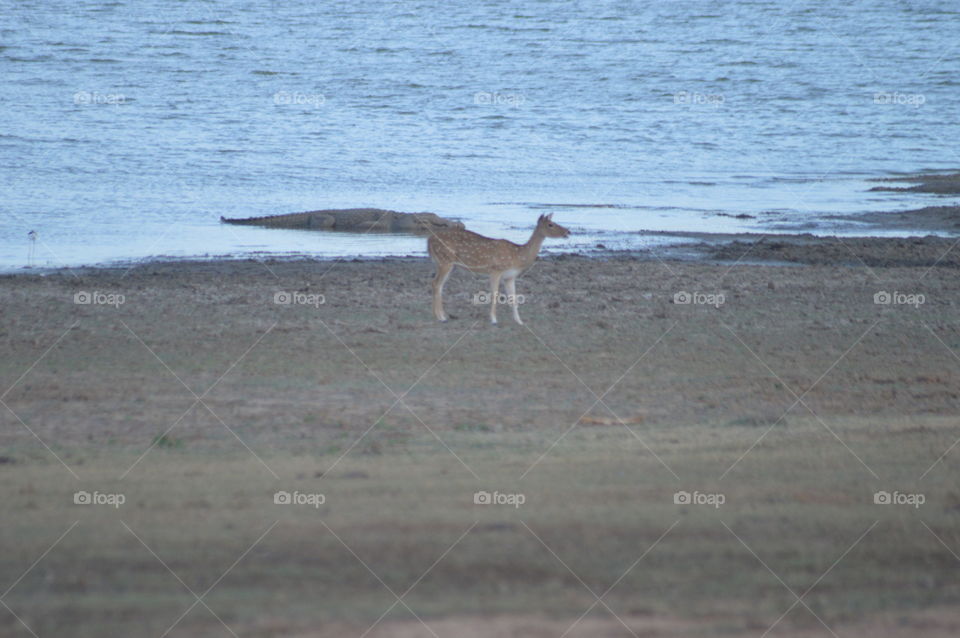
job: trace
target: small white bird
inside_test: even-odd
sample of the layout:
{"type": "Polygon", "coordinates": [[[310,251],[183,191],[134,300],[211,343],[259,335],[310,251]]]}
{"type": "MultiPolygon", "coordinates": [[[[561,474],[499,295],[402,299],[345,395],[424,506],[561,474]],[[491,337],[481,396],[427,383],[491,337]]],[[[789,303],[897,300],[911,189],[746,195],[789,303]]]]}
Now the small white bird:
{"type": "Polygon", "coordinates": [[[35,257],[36,241],[39,234],[34,230],[30,230],[27,234],[30,241],[30,246],[28,252],[28,267],[32,267],[34,262],[35,257]]]}

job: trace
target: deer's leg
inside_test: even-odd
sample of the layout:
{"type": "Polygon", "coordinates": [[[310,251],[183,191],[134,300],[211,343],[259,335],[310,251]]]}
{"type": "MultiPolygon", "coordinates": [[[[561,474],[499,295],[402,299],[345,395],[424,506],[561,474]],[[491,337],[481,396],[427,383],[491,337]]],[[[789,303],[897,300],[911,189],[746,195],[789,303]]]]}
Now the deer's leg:
{"type": "Polygon", "coordinates": [[[448,318],[444,311],[443,306],[442,294],[444,285],[454,266],[452,263],[444,264],[436,262],[437,272],[432,284],[433,294],[433,312],[437,321],[445,322],[448,318]]]}
{"type": "Polygon", "coordinates": [[[513,317],[516,323],[523,325],[523,323],[519,316],[518,307],[518,302],[516,294],[516,276],[504,280],[504,281],[509,303],[511,304],[513,317]]]}
{"type": "Polygon", "coordinates": [[[490,320],[492,324],[496,325],[497,323],[496,313],[497,299],[499,295],[499,286],[502,274],[503,273],[498,272],[490,275],[491,304],[490,315],[490,320]]]}

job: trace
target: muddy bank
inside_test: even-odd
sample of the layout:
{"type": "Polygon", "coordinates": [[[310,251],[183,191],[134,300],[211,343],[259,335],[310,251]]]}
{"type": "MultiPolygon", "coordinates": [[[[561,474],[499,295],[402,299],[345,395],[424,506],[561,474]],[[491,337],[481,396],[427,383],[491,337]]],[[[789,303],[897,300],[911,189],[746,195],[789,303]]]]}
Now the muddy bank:
{"type": "MultiPolygon", "coordinates": [[[[960,251],[953,251],[958,242],[957,238],[933,236],[893,238],[875,237],[823,237],[810,234],[714,233],[687,233],[643,232],[648,236],[685,238],[691,241],[637,251],[614,251],[591,253],[594,258],[629,258],[650,261],[700,261],[710,263],[735,263],[739,265],[765,264],[772,265],[818,265],[848,267],[905,267],[928,268],[932,267],[955,268],[960,266],[960,251]]],[[[551,259],[569,259],[573,256],[558,256],[551,259]]]]}
{"type": "MultiPolygon", "coordinates": [[[[889,211],[852,215],[829,215],[827,219],[850,222],[857,225],[863,225],[867,232],[881,232],[890,231],[907,232],[918,235],[922,233],[957,234],[960,229],[960,206],[953,204],[930,206],[902,211],[889,211]]],[[[875,191],[945,195],[960,195],[960,171],[955,173],[917,174],[909,174],[871,180],[883,184],[869,189],[875,191]],[[909,184],[903,186],[897,184],[909,184]]]]}
{"type": "Polygon", "coordinates": [[[771,236],[767,235],[750,240],[737,239],[731,242],[716,244],[701,244],[694,247],[709,259],[726,262],[769,262],[813,265],[929,268],[936,267],[949,269],[960,267],[960,251],[953,250],[958,241],[952,238],[932,237],[884,238],[846,238],[834,237],[820,238],[808,235],[782,236],[771,236]]]}
{"type": "Polygon", "coordinates": [[[886,183],[884,185],[875,187],[869,190],[876,191],[886,191],[909,192],[940,194],[960,194],[960,172],[953,173],[929,173],[912,174],[878,179],[873,181],[886,183]],[[894,186],[893,183],[903,183],[914,184],[911,186],[894,186]]]}
{"type": "Polygon", "coordinates": [[[955,233],[960,232],[960,206],[930,206],[924,208],[902,211],[871,213],[854,216],[836,216],[831,218],[864,223],[878,230],[945,233],[955,233]]]}

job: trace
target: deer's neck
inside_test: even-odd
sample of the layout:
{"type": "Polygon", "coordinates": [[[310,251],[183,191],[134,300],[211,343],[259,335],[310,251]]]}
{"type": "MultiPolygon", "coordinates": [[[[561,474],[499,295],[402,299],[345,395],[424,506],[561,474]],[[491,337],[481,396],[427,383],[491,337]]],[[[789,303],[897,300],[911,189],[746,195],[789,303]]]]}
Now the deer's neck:
{"type": "Polygon", "coordinates": [[[533,263],[536,259],[545,237],[539,229],[535,229],[529,240],[520,247],[519,255],[524,266],[527,267],[533,263]]]}

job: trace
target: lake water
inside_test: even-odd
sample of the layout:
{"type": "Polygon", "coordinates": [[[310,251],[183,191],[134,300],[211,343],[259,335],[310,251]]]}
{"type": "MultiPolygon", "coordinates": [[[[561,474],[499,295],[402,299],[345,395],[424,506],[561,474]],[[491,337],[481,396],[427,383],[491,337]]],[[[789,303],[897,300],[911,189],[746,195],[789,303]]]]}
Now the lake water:
{"type": "Polygon", "coordinates": [[[575,250],[601,242],[610,247],[640,247],[659,240],[633,233],[642,230],[842,233],[824,215],[918,207],[944,198],[869,193],[869,178],[900,172],[960,167],[960,7],[955,0],[874,0],[851,3],[739,1],[462,1],[358,2],[289,0],[276,2],[4,1],[0,13],[0,158],[4,184],[0,210],[0,269],[20,268],[28,262],[28,230],[37,231],[34,264],[42,266],[89,264],[154,256],[424,254],[423,239],[274,230],[221,225],[218,218],[275,214],[325,208],[368,206],[455,216],[477,231],[523,241],[538,214],[547,210],[576,233],[568,241],[550,243],[553,250],[575,250]]]}

